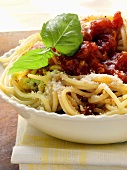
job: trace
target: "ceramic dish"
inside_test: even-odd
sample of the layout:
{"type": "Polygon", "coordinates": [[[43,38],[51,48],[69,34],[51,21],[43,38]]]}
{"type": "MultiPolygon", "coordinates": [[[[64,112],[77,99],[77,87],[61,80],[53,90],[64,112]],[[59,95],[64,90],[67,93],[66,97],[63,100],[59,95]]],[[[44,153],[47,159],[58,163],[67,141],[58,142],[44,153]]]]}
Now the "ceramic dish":
{"type": "MultiPolygon", "coordinates": [[[[83,143],[96,144],[106,144],[111,143],[122,142],[127,141],[127,114],[121,115],[116,115],[108,116],[104,115],[100,116],[84,116],[80,115],[76,116],[71,116],[64,114],[65,115],[60,115],[56,113],[49,113],[45,111],[36,110],[36,109],[28,107],[24,105],[20,104],[13,100],[0,90],[0,97],[13,106],[18,113],[32,125],[38,129],[52,136],[65,140],[73,142],[83,143]]],[[[15,50],[11,50],[2,57],[7,57],[11,55],[14,51],[15,50]]],[[[2,73],[4,69],[2,65],[0,65],[0,74],[2,73]]]]}

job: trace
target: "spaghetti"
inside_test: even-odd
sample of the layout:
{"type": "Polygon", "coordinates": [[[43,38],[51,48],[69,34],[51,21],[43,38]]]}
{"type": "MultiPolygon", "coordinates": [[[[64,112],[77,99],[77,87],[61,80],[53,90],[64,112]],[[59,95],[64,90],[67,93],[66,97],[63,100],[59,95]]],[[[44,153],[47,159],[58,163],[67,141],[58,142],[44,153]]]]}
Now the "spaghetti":
{"type": "Polygon", "coordinates": [[[0,60],[5,67],[5,69],[0,79],[0,89],[14,100],[20,103],[36,109],[43,110],[50,112],[60,112],[61,110],[65,113],[73,116],[81,114],[88,115],[99,115],[104,114],[108,115],[119,114],[123,114],[127,113],[127,92],[126,69],[124,64],[120,64],[122,60],[125,64],[126,62],[125,56],[126,56],[127,45],[126,26],[126,22],[119,19],[119,14],[118,12],[114,18],[110,17],[92,17],[85,18],[81,20],[82,29],[82,33],[84,37],[82,45],[78,52],[71,57],[66,58],[63,56],[55,56],[49,60],[49,65],[39,69],[30,70],[14,73],[12,75],[8,75],[8,71],[15,61],[27,52],[27,51],[38,48],[43,48],[43,44],[39,33],[35,34],[22,41],[20,45],[10,57],[4,58],[0,58],[0,60]],[[120,26],[115,24],[120,22],[116,21],[116,20],[122,21],[120,26]],[[111,29],[111,22],[113,26],[111,29]]]}

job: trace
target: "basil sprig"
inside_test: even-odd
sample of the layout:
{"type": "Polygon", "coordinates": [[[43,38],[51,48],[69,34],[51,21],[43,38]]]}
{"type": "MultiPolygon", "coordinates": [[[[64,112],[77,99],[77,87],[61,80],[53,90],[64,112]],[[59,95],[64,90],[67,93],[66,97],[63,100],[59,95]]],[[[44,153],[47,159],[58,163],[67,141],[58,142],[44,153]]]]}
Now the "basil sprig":
{"type": "Polygon", "coordinates": [[[81,27],[80,22],[78,18],[78,15],[69,13],[67,14],[62,14],[55,17],[54,19],[50,20],[43,24],[42,29],[40,33],[41,37],[42,37],[42,41],[45,46],[45,48],[43,49],[37,49],[28,51],[25,55],[21,56],[13,65],[9,70],[9,74],[11,74],[15,72],[23,71],[27,69],[38,69],[44,67],[48,65],[48,60],[53,57],[54,53],[51,48],[55,48],[59,53],[64,55],[67,56],[72,56],[79,48],[83,40],[83,36],[81,33],[81,27]]]}
{"type": "Polygon", "coordinates": [[[53,57],[53,53],[50,48],[46,48],[42,49],[37,49],[28,51],[25,55],[21,56],[13,65],[9,70],[9,72],[7,73],[11,74],[17,72],[24,71],[28,69],[39,69],[39,68],[47,66],[48,60],[53,57]]]}

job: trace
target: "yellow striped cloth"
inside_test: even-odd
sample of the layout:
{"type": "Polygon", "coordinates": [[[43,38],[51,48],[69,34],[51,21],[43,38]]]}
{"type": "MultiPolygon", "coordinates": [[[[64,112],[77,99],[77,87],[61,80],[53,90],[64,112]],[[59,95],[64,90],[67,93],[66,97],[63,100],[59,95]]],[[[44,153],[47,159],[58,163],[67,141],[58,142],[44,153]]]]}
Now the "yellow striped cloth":
{"type": "Polygon", "coordinates": [[[23,118],[19,116],[16,143],[13,149],[12,153],[11,162],[15,164],[19,164],[20,170],[126,170],[127,168],[127,142],[126,142],[119,144],[99,145],[95,145],[81,144],[70,142],[64,141],[50,136],[36,129],[26,122],[23,118]]]}

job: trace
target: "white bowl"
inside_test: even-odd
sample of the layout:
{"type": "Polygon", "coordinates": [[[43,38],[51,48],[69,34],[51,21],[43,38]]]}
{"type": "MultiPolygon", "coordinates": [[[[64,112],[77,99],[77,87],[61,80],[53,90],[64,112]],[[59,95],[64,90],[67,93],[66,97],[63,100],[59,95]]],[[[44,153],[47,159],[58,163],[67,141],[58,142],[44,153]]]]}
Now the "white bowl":
{"type": "MultiPolygon", "coordinates": [[[[24,105],[20,104],[13,100],[0,90],[0,95],[4,100],[12,105],[19,114],[31,124],[38,129],[52,136],[65,140],[73,142],[83,143],[96,144],[104,144],[122,142],[127,141],[127,114],[121,115],[116,115],[108,116],[104,115],[98,116],[85,116],[81,115],[71,116],[65,114],[61,115],[60,115],[56,113],[49,113],[45,111],[36,110],[36,109],[28,107],[24,105]]],[[[11,52],[6,53],[3,57],[8,57],[14,50],[9,51],[11,52]]],[[[1,64],[0,66],[0,72],[4,71],[3,70],[3,68],[1,64]]]]}

